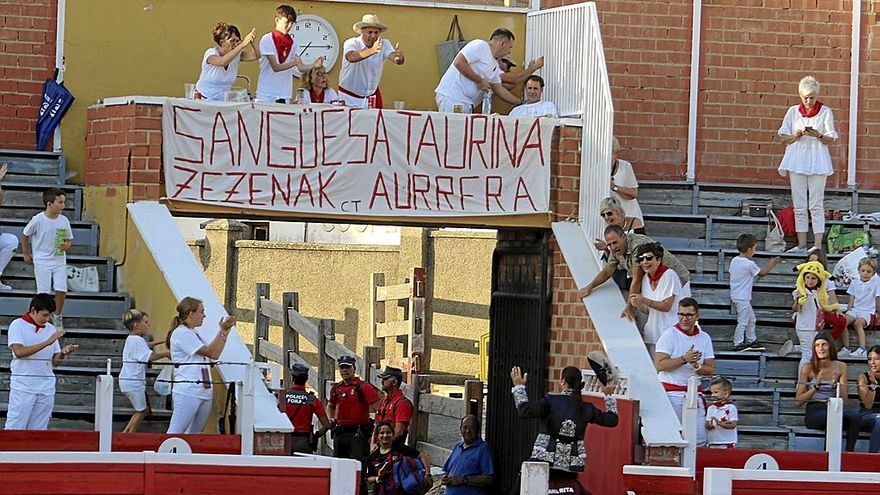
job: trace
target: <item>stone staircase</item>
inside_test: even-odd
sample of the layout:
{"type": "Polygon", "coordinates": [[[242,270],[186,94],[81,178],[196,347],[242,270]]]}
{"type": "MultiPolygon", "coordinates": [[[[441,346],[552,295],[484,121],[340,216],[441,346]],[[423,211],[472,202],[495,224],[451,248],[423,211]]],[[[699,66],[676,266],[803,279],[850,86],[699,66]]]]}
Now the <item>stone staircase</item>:
{"type": "MultiPolygon", "coordinates": [[[[794,392],[800,356],[796,352],[782,358],[776,354],[781,344],[789,339],[798,342],[791,319],[791,295],[796,279],[795,266],[804,261],[805,256],[760,252],[753,258],[762,268],[772,256],[782,256],[782,262],[767,276],[756,282],[753,294],[753,304],[758,319],[757,338],[767,348],[766,352],[732,352],[732,338],[736,323],[735,313],[731,311],[727,268],[731,259],[736,256],[735,241],[741,233],[751,233],[757,236],[759,251],[763,246],[768,219],[738,216],[741,199],[758,197],[773,199],[777,210],[791,203],[788,189],[768,186],[733,186],[717,184],[646,182],[640,182],[639,202],[645,214],[646,229],[649,235],[659,241],[688,266],[692,276],[692,293],[701,305],[700,324],[712,336],[716,357],[716,369],[719,374],[733,378],[734,398],[740,412],[739,435],[741,447],[799,450],[824,450],[824,432],[806,429],[803,424],[804,408],[794,406],[794,392]]],[[[866,191],[827,190],[825,208],[866,212],[880,211],[880,191],[866,191]]],[[[849,368],[850,396],[847,408],[856,407],[858,402],[855,386],[858,374],[867,369],[866,360],[845,358],[849,368]]],[[[868,332],[868,346],[880,343],[880,332],[868,332]]],[[[867,434],[863,433],[856,450],[866,451],[867,434]]],[[[835,221],[852,229],[862,229],[862,223],[835,221]]],[[[880,238],[880,227],[870,226],[874,239],[880,238]]],[[[846,302],[845,288],[838,288],[838,298],[846,302]]],[[[831,255],[828,260],[832,267],[841,256],[831,255]]]]}
{"type": "MultiPolygon", "coordinates": [[[[100,293],[69,292],[64,310],[66,334],[62,344],[79,344],[79,350],[55,370],[57,380],[54,412],[49,429],[92,430],[94,426],[95,376],[105,372],[108,359],[112,359],[112,373],[117,376],[121,366],[121,354],[127,334],[120,317],[133,305],[128,293],[116,292],[115,261],[111,258],[98,256],[99,233],[97,223],[82,221],[82,186],[64,184],[65,172],[64,156],[56,153],[0,151],[0,163],[8,162],[10,170],[2,185],[5,197],[0,209],[0,228],[19,237],[28,220],[42,209],[41,194],[48,187],[60,187],[67,194],[67,204],[64,213],[70,220],[74,233],[73,245],[67,257],[67,264],[75,266],[97,266],[99,275],[100,293]]],[[[7,347],[8,327],[10,322],[25,312],[35,290],[32,266],[25,263],[19,249],[3,273],[2,282],[12,286],[13,290],[0,292],[0,426],[5,423],[8,402],[11,352],[7,347]]],[[[170,411],[163,396],[151,396],[153,417],[142,424],[141,431],[165,432],[170,411]]],[[[118,392],[118,385],[114,400],[114,431],[121,431],[133,411],[127,399],[118,392]]],[[[148,383],[159,372],[148,369],[148,383]]]]}

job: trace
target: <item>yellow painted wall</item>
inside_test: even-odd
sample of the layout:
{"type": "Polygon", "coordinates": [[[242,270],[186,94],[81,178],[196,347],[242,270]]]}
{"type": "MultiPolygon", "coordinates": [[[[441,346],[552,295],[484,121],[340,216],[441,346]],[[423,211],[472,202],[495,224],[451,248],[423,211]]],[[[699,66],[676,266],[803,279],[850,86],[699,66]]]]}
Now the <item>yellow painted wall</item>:
{"type": "Polygon", "coordinates": [[[125,208],[131,188],[127,186],[86,186],[83,191],[83,220],[98,222],[100,235],[99,250],[99,255],[112,257],[120,264],[125,261],[126,237],[122,234],[126,232],[127,216],[127,209],[125,208]]]}
{"type": "MultiPolygon", "coordinates": [[[[77,0],[68,3],[65,30],[65,84],[77,98],[63,122],[63,149],[68,158],[68,170],[80,173],[71,180],[82,183],[84,176],[86,108],[104,97],[136,95],[159,96],[183,96],[183,84],[195,82],[199,75],[202,55],[213,43],[211,32],[214,25],[220,20],[235,24],[245,33],[254,27],[261,36],[273,28],[274,10],[281,0],[150,0],[130,1],[108,0],[77,0]]],[[[434,109],[433,91],[440,77],[435,45],[445,39],[452,16],[457,13],[465,36],[469,38],[486,38],[497,26],[510,29],[524,41],[525,15],[520,13],[311,1],[297,1],[292,3],[299,12],[320,15],[332,23],[342,41],[355,35],[351,27],[364,13],[373,13],[391,27],[386,35],[389,40],[399,43],[407,58],[404,66],[386,65],[381,87],[387,107],[395,100],[405,100],[409,108],[434,109]]],[[[240,72],[249,76],[255,91],[258,71],[258,63],[243,63],[240,72]]],[[[523,59],[524,42],[520,40],[512,51],[519,61],[523,59]]],[[[331,73],[331,83],[336,86],[341,63],[337,62],[331,73]]]]}

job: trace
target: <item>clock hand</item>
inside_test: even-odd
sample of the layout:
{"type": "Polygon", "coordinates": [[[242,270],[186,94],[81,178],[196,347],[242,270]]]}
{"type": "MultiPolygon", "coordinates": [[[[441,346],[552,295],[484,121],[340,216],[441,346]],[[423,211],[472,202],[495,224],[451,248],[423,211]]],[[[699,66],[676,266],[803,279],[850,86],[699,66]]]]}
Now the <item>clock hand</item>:
{"type": "Polygon", "coordinates": [[[312,44],[312,42],[309,42],[302,50],[300,53],[300,56],[302,56],[309,48],[312,44]]]}

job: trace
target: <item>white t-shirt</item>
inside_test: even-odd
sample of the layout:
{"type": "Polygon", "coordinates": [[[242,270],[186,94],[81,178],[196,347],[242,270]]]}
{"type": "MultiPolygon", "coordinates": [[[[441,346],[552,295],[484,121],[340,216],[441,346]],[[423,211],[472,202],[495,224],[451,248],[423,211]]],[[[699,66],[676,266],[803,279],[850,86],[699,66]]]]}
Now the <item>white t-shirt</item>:
{"type": "MultiPolygon", "coordinates": [[[[719,421],[738,421],[738,412],[736,406],[731,403],[720,405],[720,407],[713,404],[708,407],[706,413],[706,418],[707,422],[713,418],[719,421]]],[[[730,429],[723,428],[717,425],[712,429],[708,429],[708,445],[716,445],[737,444],[737,432],[736,428],[730,429]]]]}
{"type": "Polygon", "coordinates": [[[880,278],[875,274],[870,278],[868,282],[864,282],[858,277],[852,280],[846,293],[853,296],[853,301],[848,310],[854,310],[862,314],[873,314],[876,310],[876,297],[880,296],[880,278]]]}
{"type": "Polygon", "coordinates": [[[554,103],[550,101],[546,101],[542,100],[535,103],[522,104],[512,109],[509,114],[510,117],[543,117],[548,116],[558,118],[558,114],[557,109],[554,103]]]}
{"type": "Polygon", "coordinates": [[[47,217],[44,211],[34,216],[24,228],[23,234],[28,236],[34,261],[46,265],[62,265],[66,263],[66,252],[59,249],[64,239],[73,240],[73,233],[69,221],[63,214],[54,219],[47,217]]]}
{"type": "MultiPolygon", "coordinates": [[[[35,394],[54,395],[55,391],[55,380],[52,359],[55,354],[62,352],[58,340],[26,358],[15,358],[14,351],[11,363],[11,388],[35,394]]],[[[8,346],[11,350],[13,344],[20,344],[25,347],[42,343],[48,340],[54,333],[56,329],[51,323],[47,323],[43,328],[38,329],[32,324],[19,317],[10,323],[8,334],[8,346]]]]}
{"type": "Polygon", "coordinates": [[[326,87],[324,91],[322,101],[311,101],[311,97],[309,92],[305,92],[306,100],[306,104],[328,104],[332,101],[338,99],[339,97],[338,93],[330,87],[326,87]]]}
{"type": "MultiPolygon", "coordinates": [[[[828,146],[812,136],[803,136],[798,140],[786,146],[783,158],[778,168],[781,175],[786,176],[788,172],[810,175],[833,175],[833,169],[828,146]]],[[[799,105],[794,105],[789,108],[778,131],[778,135],[793,135],[807,127],[811,127],[823,135],[837,139],[839,134],[835,131],[833,113],[829,107],[823,106],[815,116],[810,118],[803,117],[799,111],[799,105]]]]}
{"type": "MultiPolygon", "coordinates": [[[[817,321],[819,306],[817,295],[817,291],[806,289],[807,298],[801,306],[800,310],[795,314],[796,323],[796,330],[805,331],[817,331],[817,321]]],[[[792,295],[795,302],[800,298],[799,294],[797,290],[793,290],[792,295]]]]}
{"type": "Polygon", "coordinates": [[[146,341],[142,336],[134,335],[129,335],[126,340],[122,355],[123,361],[123,365],[119,374],[119,389],[123,392],[137,392],[145,390],[145,376],[146,366],[152,354],[152,351],[146,341]]]}
{"type": "MultiPolygon", "coordinates": [[[[380,83],[385,62],[395,50],[390,40],[382,38],[380,52],[365,59],[354,63],[348,61],[344,55],[342,59],[342,64],[339,77],[339,87],[360,96],[360,98],[351,96],[342,92],[343,97],[346,101],[346,106],[360,108],[364,107],[364,98],[375,93],[380,83]]],[[[352,52],[359,52],[367,48],[361,37],[357,36],[346,40],[343,45],[343,55],[352,52]]]]}
{"type": "Polygon", "coordinates": [[[180,366],[175,369],[173,391],[173,395],[183,395],[203,399],[212,399],[212,388],[205,388],[202,383],[206,379],[211,380],[209,363],[211,359],[196,352],[209,343],[197,330],[193,330],[181,325],[176,328],[172,334],[170,348],[172,361],[180,366]]]}
{"type": "Polygon", "coordinates": [[[225,93],[229,91],[236,78],[241,58],[241,52],[231,61],[227,67],[213,65],[208,62],[208,58],[212,56],[220,56],[218,47],[213,47],[206,50],[202,60],[201,71],[200,76],[195,86],[197,91],[207,100],[225,101],[225,93]]]}
{"type": "MultiPolygon", "coordinates": [[[[443,96],[454,104],[476,105],[480,103],[482,95],[477,84],[466,77],[452,63],[441,79],[439,84],[434,92],[443,96]]],[[[484,40],[472,40],[460,52],[468,62],[470,66],[476,73],[494,84],[500,83],[501,71],[492,53],[489,43],[484,40]]]]}
{"type": "MultiPolygon", "coordinates": [[[[618,164],[616,173],[612,177],[616,186],[628,188],[639,188],[638,183],[632,167],[631,163],[625,160],[617,159],[618,164]]],[[[611,193],[621,204],[624,210],[626,217],[643,220],[643,215],[638,202],[636,199],[628,199],[624,198],[617,192],[612,191],[611,193]]]]}
{"type": "Polygon", "coordinates": [[[667,313],[659,310],[649,308],[647,321],[644,328],[644,339],[646,343],[656,343],[662,333],[677,323],[678,319],[677,314],[678,302],[682,297],[682,288],[680,280],[675,271],[668,268],[663,274],[653,290],[650,286],[650,281],[647,274],[643,277],[642,282],[641,294],[650,300],[661,301],[671,296],[675,296],[672,307],[667,313]]]}
{"type": "MultiPolygon", "coordinates": [[[[710,336],[699,328],[697,324],[697,332],[693,335],[686,334],[674,326],[662,333],[656,344],[655,351],[664,353],[674,358],[682,356],[692,347],[703,354],[699,364],[715,357],[710,336]]],[[[689,378],[698,374],[690,364],[686,364],[671,371],[658,371],[658,377],[661,382],[687,387],[689,378]]],[[[688,312],[693,308],[687,308],[688,312]]]]}
{"type": "Polygon", "coordinates": [[[730,263],[729,267],[730,285],[730,298],[733,300],[741,300],[750,301],[752,298],[752,292],[754,283],[760,271],[758,265],[751,259],[740,255],[733,258],[730,263]]]}
{"type": "Polygon", "coordinates": [[[292,95],[293,78],[297,67],[295,67],[275,73],[267,59],[268,55],[274,56],[277,63],[282,64],[290,61],[299,54],[298,45],[294,39],[291,50],[284,62],[280,61],[271,32],[264,35],[260,40],[259,47],[261,53],[260,62],[260,71],[257,88],[257,98],[264,102],[273,102],[279,99],[290,99],[292,95]]]}

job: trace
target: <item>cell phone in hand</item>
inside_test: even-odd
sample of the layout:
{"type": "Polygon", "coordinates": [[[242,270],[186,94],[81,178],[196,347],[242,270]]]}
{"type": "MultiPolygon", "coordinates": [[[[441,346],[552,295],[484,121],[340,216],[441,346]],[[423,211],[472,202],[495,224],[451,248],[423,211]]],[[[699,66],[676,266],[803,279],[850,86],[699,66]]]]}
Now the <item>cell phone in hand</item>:
{"type": "Polygon", "coordinates": [[[811,131],[809,132],[813,131],[813,128],[810,126],[806,126],[804,129],[804,131],[811,131]]]}

